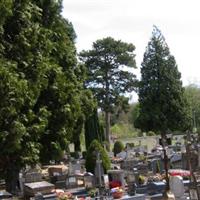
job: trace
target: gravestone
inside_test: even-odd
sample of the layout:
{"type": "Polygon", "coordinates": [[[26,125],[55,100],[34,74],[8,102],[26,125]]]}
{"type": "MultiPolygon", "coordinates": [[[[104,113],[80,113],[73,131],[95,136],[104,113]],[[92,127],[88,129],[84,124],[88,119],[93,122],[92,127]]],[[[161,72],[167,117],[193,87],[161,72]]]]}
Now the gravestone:
{"type": "Polygon", "coordinates": [[[44,194],[48,194],[51,193],[52,190],[55,189],[55,186],[52,184],[45,181],[40,181],[42,182],[35,182],[29,183],[25,183],[24,192],[26,197],[29,197],[34,196],[38,193],[44,194]]]}
{"type": "Polygon", "coordinates": [[[66,179],[65,185],[66,183],[66,188],[73,188],[77,187],[77,180],[75,175],[68,175],[66,179]]]}
{"type": "Polygon", "coordinates": [[[64,188],[66,186],[66,182],[68,171],[68,167],[62,164],[60,165],[52,165],[48,167],[49,176],[51,181],[51,183],[55,184],[55,187],[60,189],[64,188]]]}
{"type": "Polygon", "coordinates": [[[157,159],[159,158],[155,159],[152,159],[150,162],[150,166],[151,170],[154,174],[162,172],[164,168],[163,163],[161,160],[162,159],[157,159]]]}
{"type": "Polygon", "coordinates": [[[120,182],[122,187],[124,188],[125,186],[124,174],[124,170],[109,170],[107,171],[110,183],[112,181],[119,181],[120,182]]]}
{"type": "Polygon", "coordinates": [[[29,170],[25,173],[19,173],[19,185],[22,197],[24,194],[24,185],[27,183],[38,182],[42,181],[42,174],[40,172],[39,173],[37,169],[31,169],[29,170]]]}
{"type": "Polygon", "coordinates": [[[180,176],[171,176],[170,179],[170,188],[172,192],[177,200],[180,199],[182,198],[180,197],[183,197],[185,189],[184,190],[183,178],[180,176]]]}
{"type": "Polygon", "coordinates": [[[129,171],[127,174],[127,179],[126,179],[128,187],[128,194],[132,196],[135,195],[136,191],[136,183],[135,176],[133,172],[134,171],[129,171]]]}
{"type": "Polygon", "coordinates": [[[90,173],[86,173],[84,176],[84,184],[85,188],[89,188],[87,189],[92,188],[94,187],[94,175],[90,173]]]}

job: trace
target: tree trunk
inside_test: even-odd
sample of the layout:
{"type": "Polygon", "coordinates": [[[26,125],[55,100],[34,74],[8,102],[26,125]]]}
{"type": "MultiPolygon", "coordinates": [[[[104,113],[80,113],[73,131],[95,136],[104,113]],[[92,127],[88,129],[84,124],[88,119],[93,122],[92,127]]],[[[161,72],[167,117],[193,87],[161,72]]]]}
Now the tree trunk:
{"type": "Polygon", "coordinates": [[[105,136],[107,144],[106,145],[107,151],[110,151],[110,113],[106,111],[105,114],[105,119],[106,125],[105,136]]]}
{"type": "Polygon", "coordinates": [[[164,162],[165,176],[166,184],[165,193],[166,193],[170,190],[169,181],[168,168],[168,164],[169,162],[165,146],[166,146],[166,134],[164,133],[161,134],[162,143],[164,158],[164,162]]]}
{"type": "Polygon", "coordinates": [[[168,167],[168,158],[165,147],[164,146],[163,152],[164,150],[164,163],[165,173],[166,179],[165,177],[166,181],[166,192],[170,190],[169,182],[168,167]]]}
{"type": "Polygon", "coordinates": [[[18,167],[17,168],[15,164],[14,161],[12,165],[11,162],[8,166],[7,164],[6,173],[5,181],[6,185],[6,191],[11,192],[9,193],[16,194],[19,190],[19,171],[20,171],[18,167]]]}

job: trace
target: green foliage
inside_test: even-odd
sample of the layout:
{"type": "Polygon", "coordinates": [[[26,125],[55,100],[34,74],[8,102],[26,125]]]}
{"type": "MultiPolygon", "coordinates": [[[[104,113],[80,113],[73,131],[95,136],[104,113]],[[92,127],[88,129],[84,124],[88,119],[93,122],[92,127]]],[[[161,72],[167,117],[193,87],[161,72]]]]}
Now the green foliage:
{"type": "Polygon", "coordinates": [[[193,120],[192,123],[193,128],[197,128],[197,130],[200,130],[200,89],[197,85],[193,84],[191,84],[185,87],[185,94],[189,104],[189,110],[191,119],[193,120]]]}
{"type": "Polygon", "coordinates": [[[104,139],[103,134],[104,136],[103,128],[100,122],[99,121],[98,114],[96,109],[94,109],[93,113],[89,115],[86,117],[85,126],[85,137],[86,145],[86,149],[88,149],[92,141],[96,139],[97,140],[101,143],[105,140],[104,139]]]}
{"type": "Polygon", "coordinates": [[[117,138],[121,138],[136,137],[138,133],[138,131],[137,130],[133,128],[132,124],[126,123],[127,124],[123,123],[119,123],[115,124],[115,125],[111,127],[111,131],[112,135],[119,137],[117,138]]]}
{"type": "Polygon", "coordinates": [[[1,99],[0,106],[0,145],[3,149],[0,153],[0,171],[4,173],[9,192],[15,188],[11,180],[16,180],[19,170],[26,165],[33,165],[40,161],[44,163],[54,160],[58,161],[63,155],[63,151],[67,149],[70,140],[73,141],[73,138],[79,138],[81,127],[77,128],[77,124],[84,119],[84,115],[93,108],[92,104],[93,100],[91,92],[84,89],[83,84],[85,78],[84,67],[77,64],[75,43],[74,45],[75,35],[72,24],[61,16],[62,1],[48,1],[44,0],[36,1],[30,0],[18,1],[4,0],[0,2],[0,95],[1,99]],[[74,133],[78,137],[73,137],[74,133]]]}
{"type": "Polygon", "coordinates": [[[140,107],[139,103],[135,103],[130,106],[130,111],[129,122],[133,124],[133,126],[135,122],[139,115],[140,107]]]}
{"type": "Polygon", "coordinates": [[[146,180],[145,176],[141,175],[139,175],[138,181],[140,185],[143,185],[145,182],[145,178],[146,180]]]}
{"type": "Polygon", "coordinates": [[[93,92],[98,101],[98,105],[102,110],[106,112],[106,140],[109,141],[109,137],[110,119],[108,115],[112,110],[114,105],[119,104],[119,99],[127,92],[131,92],[135,88],[136,82],[135,75],[126,69],[135,68],[135,57],[134,52],[135,48],[133,44],[128,44],[121,41],[117,41],[110,37],[108,37],[97,41],[93,43],[92,50],[86,51],[82,51],[80,54],[80,59],[85,65],[87,69],[87,73],[88,77],[85,84],[87,88],[90,88],[93,92]]]}
{"type": "Polygon", "coordinates": [[[113,153],[114,151],[114,156],[115,156],[119,153],[124,149],[124,144],[120,141],[116,141],[114,144],[113,153]]]}
{"type": "Polygon", "coordinates": [[[97,150],[100,154],[100,158],[102,161],[102,165],[104,169],[105,174],[107,170],[110,169],[111,164],[110,161],[110,160],[107,153],[101,145],[97,140],[93,140],[87,152],[86,159],[86,164],[85,162],[86,170],[89,172],[94,173],[96,162],[96,152],[97,150]]]}
{"type": "Polygon", "coordinates": [[[159,30],[154,26],[152,37],[147,47],[142,64],[141,73],[141,80],[139,86],[139,101],[140,105],[139,116],[135,123],[136,127],[140,127],[142,131],[153,131],[157,133],[162,133],[167,131],[184,130],[188,129],[190,126],[189,114],[188,111],[186,98],[184,96],[184,88],[182,87],[181,76],[177,68],[176,62],[174,57],[170,53],[169,49],[166,43],[164,38],[159,30]]]}
{"type": "Polygon", "coordinates": [[[155,136],[156,134],[152,131],[148,131],[147,134],[147,136],[155,136]]]}
{"type": "Polygon", "coordinates": [[[126,146],[130,146],[128,147],[133,148],[135,147],[135,143],[131,142],[133,143],[126,143],[126,146]]]}
{"type": "Polygon", "coordinates": [[[90,197],[95,197],[98,193],[98,189],[96,188],[92,188],[87,191],[89,192],[87,192],[90,197]]]}
{"type": "Polygon", "coordinates": [[[79,157],[79,153],[76,151],[74,152],[70,152],[70,156],[76,159],[80,158],[79,157]]]}
{"type": "Polygon", "coordinates": [[[111,115],[111,124],[112,126],[116,123],[122,122],[127,123],[128,121],[128,116],[127,112],[128,113],[130,108],[129,103],[129,98],[122,96],[121,96],[116,100],[116,104],[113,107],[111,115]]]}

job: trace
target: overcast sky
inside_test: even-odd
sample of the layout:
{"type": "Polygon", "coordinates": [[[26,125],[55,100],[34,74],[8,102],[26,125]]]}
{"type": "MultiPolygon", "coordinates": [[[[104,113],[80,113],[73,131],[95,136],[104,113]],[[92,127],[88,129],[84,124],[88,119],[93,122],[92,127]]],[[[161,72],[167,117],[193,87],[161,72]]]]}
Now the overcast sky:
{"type": "Polygon", "coordinates": [[[183,86],[193,82],[200,84],[200,0],[63,0],[63,16],[72,22],[77,35],[76,45],[78,51],[90,49],[93,42],[99,39],[109,36],[129,43],[133,43],[136,47],[136,58],[138,70],[134,71],[139,76],[140,67],[147,44],[150,39],[154,24],[160,29],[163,34],[170,49],[172,55],[174,55],[182,76],[183,86]]]}

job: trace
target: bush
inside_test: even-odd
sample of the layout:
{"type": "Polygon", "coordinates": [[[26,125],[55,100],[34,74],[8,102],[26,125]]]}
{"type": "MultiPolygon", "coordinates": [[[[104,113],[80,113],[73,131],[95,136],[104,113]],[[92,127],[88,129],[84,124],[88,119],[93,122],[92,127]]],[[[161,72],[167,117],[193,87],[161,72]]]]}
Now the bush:
{"type": "Polygon", "coordinates": [[[148,131],[147,134],[147,136],[155,136],[156,134],[152,131],[148,131]]]}
{"type": "Polygon", "coordinates": [[[100,159],[102,160],[102,163],[105,174],[109,168],[110,170],[110,167],[111,163],[107,153],[105,150],[97,140],[93,140],[89,147],[88,152],[87,150],[86,161],[85,166],[87,171],[93,173],[94,173],[95,168],[96,164],[96,152],[94,151],[99,151],[100,155],[100,159]]]}
{"type": "Polygon", "coordinates": [[[124,146],[122,142],[120,141],[116,141],[114,145],[113,152],[114,152],[114,156],[115,156],[119,153],[124,149],[124,146]]]}
{"type": "Polygon", "coordinates": [[[130,148],[134,148],[135,146],[135,144],[133,143],[126,143],[126,146],[130,148]]]}

